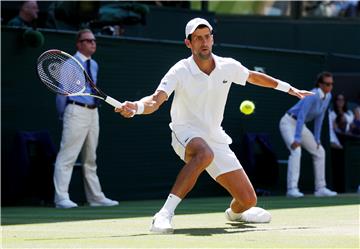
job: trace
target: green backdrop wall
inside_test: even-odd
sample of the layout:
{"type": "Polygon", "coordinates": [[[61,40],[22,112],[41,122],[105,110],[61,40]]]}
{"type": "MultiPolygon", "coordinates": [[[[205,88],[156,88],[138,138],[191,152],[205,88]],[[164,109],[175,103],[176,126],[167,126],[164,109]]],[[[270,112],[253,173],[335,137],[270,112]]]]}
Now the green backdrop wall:
{"type": "Polygon", "coordinates": [[[297,20],[286,18],[262,17],[256,17],[228,16],[225,15],[221,16],[217,16],[217,21],[216,32],[219,42],[237,44],[277,48],[316,51],[335,53],[340,53],[360,56],[360,48],[358,45],[360,42],[360,23],[358,19],[340,19],[304,18],[297,20]]]}

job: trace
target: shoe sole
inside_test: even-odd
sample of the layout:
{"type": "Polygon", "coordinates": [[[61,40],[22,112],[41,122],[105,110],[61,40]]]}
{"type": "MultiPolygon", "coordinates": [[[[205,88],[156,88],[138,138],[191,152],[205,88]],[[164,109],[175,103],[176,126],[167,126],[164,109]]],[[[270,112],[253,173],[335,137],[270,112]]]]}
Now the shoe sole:
{"type": "Polygon", "coordinates": [[[90,207],[107,207],[116,206],[120,204],[89,204],[90,207]]]}
{"type": "Polygon", "coordinates": [[[290,196],[288,195],[285,197],[290,198],[303,198],[305,196],[290,196]]]}
{"type": "Polygon", "coordinates": [[[67,209],[76,208],[79,206],[70,206],[72,207],[66,206],[56,205],[56,208],[63,209],[67,209]]]}
{"type": "Polygon", "coordinates": [[[315,197],[333,197],[337,196],[337,194],[333,195],[324,195],[318,194],[314,194],[315,197]]]}
{"type": "Polygon", "coordinates": [[[294,196],[296,195],[291,195],[287,194],[286,197],[291,198],[301,198],[305,196],[303,195],[298,195],[294,196]]]}
{"type": "Polygon", "coordinates": [[[174,230],[173,228],[164,229],[154,228],[156,227],[151,227],[150,230],[150,232],[162,234],[173,234],[174,230]]]}

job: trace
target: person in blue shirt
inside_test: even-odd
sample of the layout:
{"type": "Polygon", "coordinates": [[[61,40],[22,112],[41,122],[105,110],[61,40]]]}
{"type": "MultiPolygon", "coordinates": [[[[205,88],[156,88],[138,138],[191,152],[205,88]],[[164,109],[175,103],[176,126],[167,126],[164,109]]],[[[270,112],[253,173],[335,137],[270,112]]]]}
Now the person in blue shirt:
{"type": "MultiPolygon", "coordinates": [[[[56,159],[54,174],[55,198],[54,200],[56,208],[73,208],[78,206],[75,202],[71,201],[68,193],[69,185],[74,165],[78,156],[81,151],[82,166],[86,198],[90,205],[94,207],[99,206],[111,206],[118,205],[118,202],[105,197],[100,185],[100,182],[96,172],[97,168],[96,159],[96,152],[99,134],[99,120],[97,100],[93,97],[87,96],[67,96],[57,95],[56,101],[57,109],[60,119],[63,120],[63,128],[60,149],[56,159]]],[[[79,30],[76,39],[76,46],[78,50],[74,56],[84,67],[96,85],[97,80],[98,66],[97,62],[90,57],[96,52],[96,41],[94,35],[90,29],[79,30]]],[[[90,92],[90,87],[85,91],[90,92]]]]}
{"type": "Polygon", "coordinates": [[[326,186],[325,173],[325,150],[321,144],[320,137],[323,120],[331,99],[331,92],[334,81],[331,72],[322,72],[317,76],[316,87],[311,91],[316,94],[305,97],[302,99],[295,105],[287,111],[280,121],[280,131],[286,145],[290,152],[290,155],[288,161],[287,184],[287,196],[296,198],[305,196],[299,191],[298,184],[300,173],[301,150],[302,146],[305,149],[312,155],[314,167],[315,185],[315,196],[335,196],[337,193],[328,189],[326,186]],[[311,121],[314,121],[314,134],[307,128],[306,123],[311,121]]]}

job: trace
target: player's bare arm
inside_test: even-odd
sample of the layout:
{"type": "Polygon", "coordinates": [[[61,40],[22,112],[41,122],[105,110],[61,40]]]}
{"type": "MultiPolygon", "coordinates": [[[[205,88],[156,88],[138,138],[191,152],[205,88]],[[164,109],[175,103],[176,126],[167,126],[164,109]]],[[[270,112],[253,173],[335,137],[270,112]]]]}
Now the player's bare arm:
{"type": "Polygon", "coordinates": [[[259,86],[277,89],[278,90],[285,91],[288,93],[301,99],[309,95],[313,95],[313,93],[309,91],[305,90],[300,90],[292,86],[285,82],[283,82],[263,73],[254,71],[249,71],[249,76],[247,80],[250,83],[259,86]]]}
{"type": "Polygon", "coordinates": [[[114,109],[116,110],[114,111],[120,113],[123,117],[128,118],[130,118],[134,116],[134,112],[136,114],[150,114],[158,110],[159,108],[168,98],[167,94],[163,91],[157,91],[153,94],[145,97],[138,101],[130,102],[132,101],[126,101],[119,107],[114,109]]]}

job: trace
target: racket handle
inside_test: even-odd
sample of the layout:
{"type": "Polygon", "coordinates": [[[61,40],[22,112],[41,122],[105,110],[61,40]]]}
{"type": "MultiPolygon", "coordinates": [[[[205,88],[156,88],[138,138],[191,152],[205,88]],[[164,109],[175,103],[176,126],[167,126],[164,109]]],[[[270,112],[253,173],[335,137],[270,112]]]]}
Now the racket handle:
{"type": "Polygon", "coordinates": [[[109,96],[108,95],[105,99],[105,103],[106,102],[116,108],[121,106],[122,104],[122,103],[113,98],[109,96]]]}
{"type": "MultiPolygon", "coordinates": [[[[122,104],[122,103],[113,98],[109,96],[108,95],[105,99],[105,103],[106,102],[116,108],[121,106],[122,104]]],[[[136,113],[134,110],[131,116],[132,118],[136,113]]]]}

